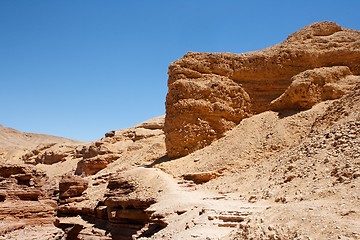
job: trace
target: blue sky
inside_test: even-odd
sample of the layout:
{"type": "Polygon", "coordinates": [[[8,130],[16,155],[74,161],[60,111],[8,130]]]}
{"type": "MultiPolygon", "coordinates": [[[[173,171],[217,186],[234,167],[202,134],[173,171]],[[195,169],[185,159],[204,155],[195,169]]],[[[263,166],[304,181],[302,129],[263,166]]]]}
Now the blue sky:
{"type": "Polygon", "coordinates": [[[360,29],[360,0],[337,1],[333,0],[272,1],[192,0],[175,1],[167,0],[60,0],[0,0],[0,124],[24,131],[51,134],[86,141],[101,138],[106,131],[129,127],[145,120],[165,113],[165,98],[167,90],[167,67],[173,61],[181,57],[188,51],[203,52],[231,52],[240,53],[264,48],[282,41],[291,33],[313,22],[326,20],[334,21],[346,28],[360,29]]]}

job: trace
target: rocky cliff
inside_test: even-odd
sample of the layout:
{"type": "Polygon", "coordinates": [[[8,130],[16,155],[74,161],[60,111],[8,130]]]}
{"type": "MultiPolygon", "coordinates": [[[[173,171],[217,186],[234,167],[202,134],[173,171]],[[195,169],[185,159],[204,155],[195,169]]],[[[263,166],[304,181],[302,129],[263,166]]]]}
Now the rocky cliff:
{"type": "Polygon", "coordinates": [[[237,125],[243,118],[271,109],[279,109],[309,107],[308,105],[297,102],[296,98],[313,98],[312,105],[317,102],[342,96],[347,85],[351,84],[351,80],[340,80],[347,75],[360,74],[360,32],[344,28],[332,22],[322,22],[312,24],[292,34],[283,43],[258,51],[241,54],[223,53],[189,53],[169,65],[168,91],[166,102],[165,134],[167,151],[170,158],[175,158],[183,156],[202,148],[217,139],[223,136],[225,132],[237,125]],[[319,79],[323,75],[329,75],[330,70],[322,67],[332,67],[333,78],[330,77],[326,83],[320,80],[316,84],[314,79],[319,79]],[[299,78],[313,84],[301,85],[303,89],[299,89],[299,78]],[[319,96],[319,90],[311,90],[315,85],[324,92],[323,96],[319,96]],[[295,102],[287,104],[280,104],[288,99],[295,102]],[[346,66],[346,70],[335,66],[346,66]],[[290,92],[298,92],[296,97],[290,92]]]}

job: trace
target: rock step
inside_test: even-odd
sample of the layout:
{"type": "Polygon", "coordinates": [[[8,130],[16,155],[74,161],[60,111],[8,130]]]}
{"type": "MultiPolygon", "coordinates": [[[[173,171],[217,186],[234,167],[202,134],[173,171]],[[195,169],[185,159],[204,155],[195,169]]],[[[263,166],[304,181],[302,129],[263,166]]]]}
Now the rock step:
{"type": "Polygon", "coordinates": [[[219,227],[226,227],[233,228],[237,228],[241,225],[239,223],[235,222],[225,222],[227,223],[221,222],[215,222],[214,224],[218,226],[219,227]]]}
{"type": "Polygon", "coordinates": [[[243,222],[246,218],[246,216],[230,215],[209,215],[208,218],[208,220],[213,220],[218,219],[224,222],[243,222]]]}
{"type": "Polygon", "coordinates": [[[190,180],[179,180],[177,183],[182,187],[193,187],[197,185],[192,181],[190,180]]]}

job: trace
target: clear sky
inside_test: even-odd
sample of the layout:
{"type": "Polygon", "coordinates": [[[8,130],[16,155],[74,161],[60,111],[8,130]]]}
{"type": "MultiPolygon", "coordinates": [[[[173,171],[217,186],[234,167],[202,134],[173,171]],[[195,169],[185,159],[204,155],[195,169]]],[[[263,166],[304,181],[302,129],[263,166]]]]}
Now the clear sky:
{"type": "Polygon", "coordinates": [[[24,131],[51,134],[86,141],[101,138],[107,131],[129,127],[145,120],[165,113],[165,98],[167,90],[167,67],[173,61],[181,57],[188,51],[203,52],[231,52],[240,53],[264,48],[282,41],[291,33],[313,22],[327,20],[336,22],[344,27],[360,30],[360,0],[323,0],[279,1],[191,0],[174,1],[170,0],[36,0],[0,0],[0,124],[24,131]]]}

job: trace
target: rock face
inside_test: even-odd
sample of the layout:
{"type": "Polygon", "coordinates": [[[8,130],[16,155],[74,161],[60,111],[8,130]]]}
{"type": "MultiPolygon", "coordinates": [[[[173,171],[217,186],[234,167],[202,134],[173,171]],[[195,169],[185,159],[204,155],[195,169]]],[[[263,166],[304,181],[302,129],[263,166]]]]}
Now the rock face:
{"type": "Polygon", "coordinates": [[[67,145],[55,143],[52,143],[48,144],[41,144],[31,151],[22,156],[22,160],[26,163],[33,164],[47,164],[47,165],[65,161],[74,158],[75,150],[75,146],[73,145],[67,145]]]}
{"type": "Polygon", "coordinates": [[[48,179],[44,173],[31,168],[19,165],[0,165],[0,221],[5,222],[10,220],[13,221],[24,222],[28,224],[39,223],[50,223],[54,222],[57,208],[56,202],[51,199],[52,191],[46,187],[46,182],[48,179]]]}
{"type": "Polygon", "coordinates": [[[81,196],[82,193],[86,190],[88,186],[88,182],[84,179],[78,176],[72,175],[65,175],[61,180],[59,184],[59,187],[60,199],[63,199],[71,197],[76,197],[81,196]]]}
{"type": "Polygon", "coordinates": [[[163,146],[158,144],[158,140],[163,138],[164,134],[163,130],[164,120],[163,116],[149,120],[131,128],[120,130],[107,132],[104,138],[89,145],[85,145],[77,151],[77,155],[82,158],[77,165],[75,174],[85,176],[93,175],[105,168],[111,163],[119,159],[126,158],[133,153],[138,152],[145,152],[152,151],[156,157],[163,150],[163,146]]]}
{"type": "Polygon", "coordinates": [[[320,22],[308,26],[291,35],[282,43],[263,50],[242,54],[220,53],[188,53],[182,58],[172,63],[169,67],[168,92],[166,100],[166,115],[164,128],[167,151],[170,158],[175,158],[184,156],[209,144],[222,136],[228,130],[235,126],[243,119],[255,113],[259,113],[270,109],[272,104],[273,109],[281,109],[289,107],[302,107],[307,108],[319,101],[338,97],[342,95],[342,91],[336,91],[344,88],[331,86],[330,82],[321,83],[317,82],[316,78],[330,74],[336,79],[351,74],[360,74],[360,32],[343,28],[333,22],[320,22]],[[307,84],[307,94],[312,96],[311,104],[302,104],[290,93],[299,87],[299,82],[309,81],[300,88],[304,88],[307,84]],[[295,102],[287,106],[280,104],[281,101],[291,96],[295,102]],[[311,91],[309,86],[317,86],[315,91],[311,91]],[[335,67],[330,69],[320,69],[324,67],[335,67]],[[344,66],[349,68],[339,68],[335,66],[344,66]],[[290,85],[292,85],[288,91],[284,93],[290,85]],[[273,101],[283,95],[279,100],[273,101]],[[310,70],[313,72],[304,72],[310,70]]]}
{"type": "Polygon", "coordinates": [[[109,192],[106,194],[107,198],[104,203],[106,207],[107,213],[107,219],[111,222],[116,223],[129,224],[137,224],[144,225],[149,222],[149,217],[145,211],[151,204],[155,203],[155,199],[150,197],[148,198],[142,198],[138,196],[134,197],[130,196],[137,190],[137,184],[131,180],[119,178],[114,179],[110,180],[108,186],[109,192]]]}
{"type": "Polygon", "coordinates": [[[312,70],[308,70],[294,76],[291,84],[285,92],[278,98],[271,102],[270,108],[274,110],[291,109],[309,109],[314,105],[322,101],[336,99],[342,96],[350,87],[354,85],[350,78],[345,77],[352,74],[348,67],[342,66],[338,66],[336,67],[329,67],[317,68],[312,70]]]}
{"type": "Polygon", "coordinates": [[[93,175],[105,168],[111,163],[120,159],[128,159],[130,154],[137,152],[141,152],[145,153],[150,151],[154,153],[154,159],[158,158],[158,155],[165,155],[165,147],[163,143],[164,134],[163,130],[164,122],[164,115],[156,118],[148,120],[133,127],[125,129],[107,132],[104,138],[91,143],[86,143],[66,141],[61,139],[56,142],[35,145],[31,145],[28,149],[21,150],[19,159],[27,164],[39,165],[37,164],[47,165],[60,164],[69,161],[75,162],[76,166],[75,174],[83,176],[93,175]]]}

